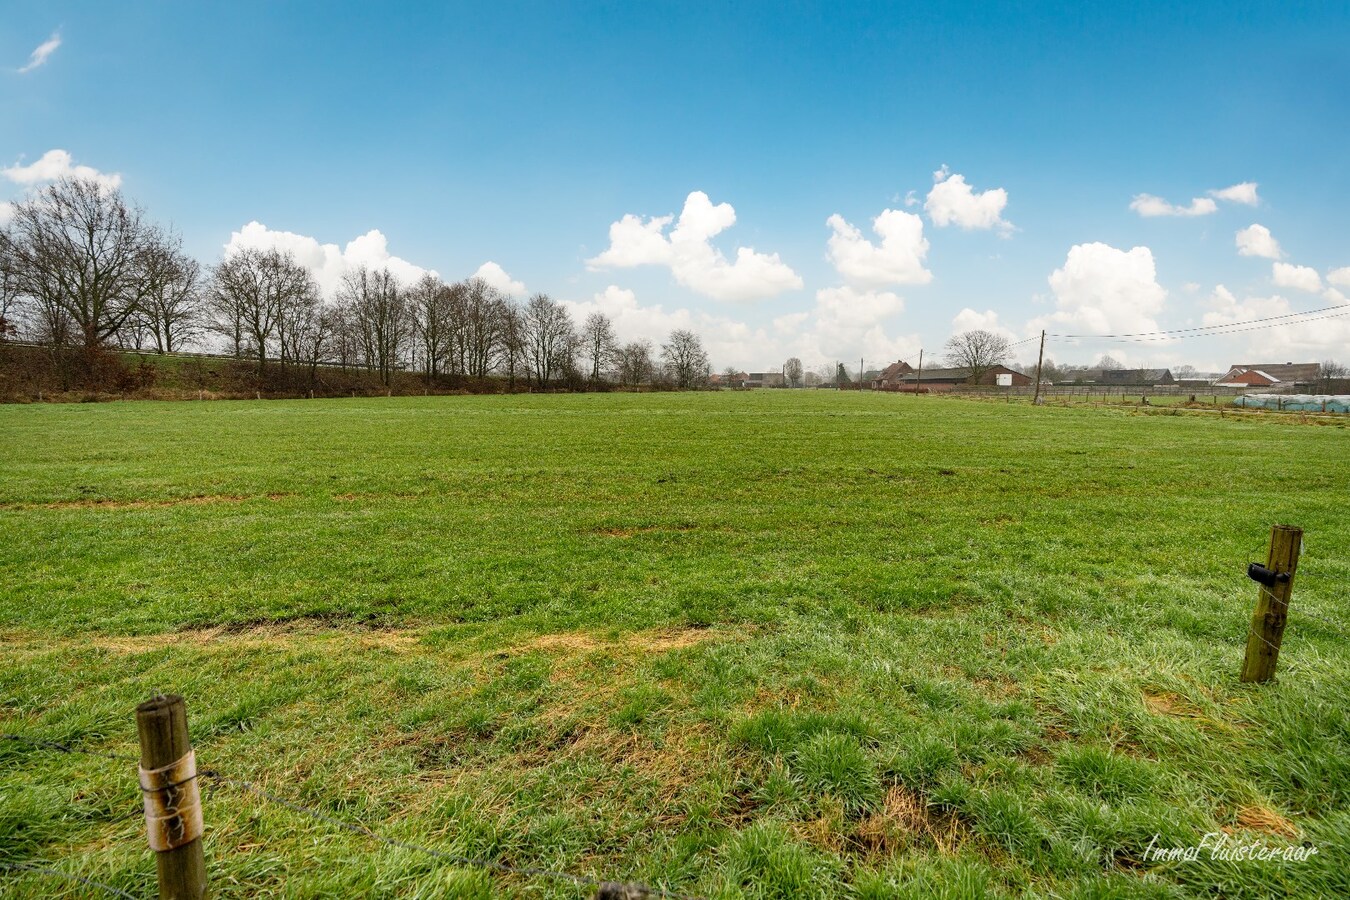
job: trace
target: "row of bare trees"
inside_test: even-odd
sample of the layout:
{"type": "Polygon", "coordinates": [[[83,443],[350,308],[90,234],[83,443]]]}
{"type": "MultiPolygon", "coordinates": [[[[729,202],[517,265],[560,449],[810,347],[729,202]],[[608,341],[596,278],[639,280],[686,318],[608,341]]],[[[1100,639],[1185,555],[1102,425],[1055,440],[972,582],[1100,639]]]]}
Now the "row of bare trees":
{"type": "Polygon", "coordinates": [[[320,378],[320,367],[365,370],[389,386],[401,371],[418,372],[429,385],[501,377],[516,386],[581,388],[608,382],[635,385],[664,380],[683,389],[705,384],[710,366],[698,336],[676,330],[658,354],[649,342],[619,343],[611,319],[596,311],[578,326],[564,305],[541,293],[519,303],[478,277],[450,284],[430,274],[403,284],[387,269],[354,268],[346,273],[333,297],[324,298],[310,271],[286,251],[240,248],[206,269],[184,252],[181,238],[154,225],[115,189],[85,178],[54,181],[15,205],[9,222],[0,232],[0,340],[20,336],[58,351],[79,351],[89,362],[83,374],[90,383],[97,380],[95,360],[114,348],[174,353],[212,338],[237,360],[251,360],[259,377],[273,368],[306,373],[311,384],[320,378]]]}

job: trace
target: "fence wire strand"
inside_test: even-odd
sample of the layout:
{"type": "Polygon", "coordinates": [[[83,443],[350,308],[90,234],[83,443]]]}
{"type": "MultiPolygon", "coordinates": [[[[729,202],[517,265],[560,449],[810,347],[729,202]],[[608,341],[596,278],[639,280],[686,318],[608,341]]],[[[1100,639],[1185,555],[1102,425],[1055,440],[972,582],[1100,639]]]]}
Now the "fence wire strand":
{"type": "Polygon", "coordinates": [[[78,875],[53,868],[27,863],[19,863],[0,861],[0,868],[12,871],[33,873],[49,877],[56,877],[83,884],[87,886],[101,890],[110,895],[128,898],[132,900],[139,900],[132,894],[119,888],[78,875]]]}

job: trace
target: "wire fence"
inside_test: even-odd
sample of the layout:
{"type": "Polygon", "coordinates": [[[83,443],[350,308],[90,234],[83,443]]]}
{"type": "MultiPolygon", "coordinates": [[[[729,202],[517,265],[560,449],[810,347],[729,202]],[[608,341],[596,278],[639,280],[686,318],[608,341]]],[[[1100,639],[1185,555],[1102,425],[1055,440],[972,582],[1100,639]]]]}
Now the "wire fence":
{"type": "MultiPolygon", "coordinates": [[[[201,769],[193,777],[209,786],[223,786],[235,789],[329,826],[355,834],[392,848],[419,853],[441,862],[522,878],[540,878],[567,883],[583,889],[594,889],[597,900],[637,900],[641,898],[669,898],[673,900],[703,900],[696,896],[635,882],[611,880],[542,867],[512,865],[498,861],[458,854],[383,835],[365,825],[340,819],[313,807],[282,797],[248,780],[231,777],[213,769],[201,769]]],[[[138,756],[75,747],[62,742],[39,739],[20,734],[2,733],[0,739],[22,743],[36,748],[136,764],[141,761],[138,756]]],[[[79,882],[113,895],[138,899],[124,890],[51,867],[27,862],[0,862],[0,867],[79,882]]]]}

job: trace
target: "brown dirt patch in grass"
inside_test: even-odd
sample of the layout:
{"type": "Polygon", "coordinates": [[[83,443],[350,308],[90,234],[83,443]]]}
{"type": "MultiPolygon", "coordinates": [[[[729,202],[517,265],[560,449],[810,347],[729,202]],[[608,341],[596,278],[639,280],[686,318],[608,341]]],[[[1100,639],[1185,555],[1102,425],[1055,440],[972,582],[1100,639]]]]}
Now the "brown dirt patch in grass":
{"type": "Polygon", "coordinates": [[[4,635],[4,640],[43,649],[72,646],[82,649],[98,649],[116,653],[135,654],[176,646],[207,648],[286,646],[297,640],[326,641],[349,644],[359,649],[411,650],[419,644],[425,630],[377,627],[327,616],[309,616],[286,620],[250,622],[202,627],[149,635],[94,635],[58,638],[35,632],[11,632],[4,635]]]}
{"type": "Polygon", "coordinates": [[[628,653],[658,653],[695,646],[720,636],[716,630],[703,628],[683,628],[666,630],[635,632],[613,638],[587,632],[566,632],[541,635],[510,648],[516,652],[539,652],[573,654],[587,654],[599,651],[614,651],[628,653]]]}
{"type": "Polygon", "coordinates": [[[287,498],[291,494],[274,492],[259,496],[231,494],[193,495],[179,498],[161,499],[114,500],[110,499],[87,499],[41,503],[0,503],[0,509],[26,510],[31,509],[57,510],[84,509],[115,510],[221,504],[237,504],[253,499],[265,499],[277,501],[287,498]]]}
{"type": "Polygon", "coordinates": [[[1155,693],[1144,691],[1143,698],[1146,708],[1153,714],[1173,717],[1188,718],[1204,718],[1202,711],[1188,700],[1172,692],[1163,692],[1155,693]]]}
{"type": "MultiPolygon", "coordinates": [[[[1241,807],[1236,814],[1236,823],[1238,828],[1280,836],[1293,840],[1299,838],[1299,832],[1296,826],[1288,819],[1268,808],[1260,806],[1241,807]]],[[[1224,830],[1230,833],[1237,829],[1225,828],[1224,830]]]]}
{"type": "Polygon", "coordinates": [[[888,791],[881,809],[859,821],[849,836],[849,841],[865,855],[889,856],[907,848],[918,846],[932,846],[944,853],[952,853],[967,838],[967,829],[957,816],[949,813],[935,812],[923,796],[901,785],[893,785],[888,791]]]}
{"type": "Polygon", "coordinates": [[[682,523],[680,524],[670,524],[639,526],[614,526],[595,528],[592,533],[603,536],[618,538],[629,538],[638,534],[661,533],[682,533],[696,530],[699,526],[692,524],[682,523]]]}

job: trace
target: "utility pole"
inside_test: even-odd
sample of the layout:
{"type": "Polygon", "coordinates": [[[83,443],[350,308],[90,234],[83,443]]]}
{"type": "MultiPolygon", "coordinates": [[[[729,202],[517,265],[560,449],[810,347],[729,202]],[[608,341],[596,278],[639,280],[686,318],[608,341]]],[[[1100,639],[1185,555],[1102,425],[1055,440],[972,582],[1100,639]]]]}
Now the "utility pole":
{"type": "Polygon", "coordinates": [[[924,352],[922,348],[921,348],[917,373],[916,378],[916,388],[915,392],[917,397],[920,389],[923,367],[923,356],[924,352]]]}
{"type": "Polygon", "coordinates": [[[1046,333],[1044,328],[1041,333],[1039,354],[1036,370],[1036,381],[1034,394],[1033,405],[1040,405],[1040,400],[1041,378],[1046,333]]]}

